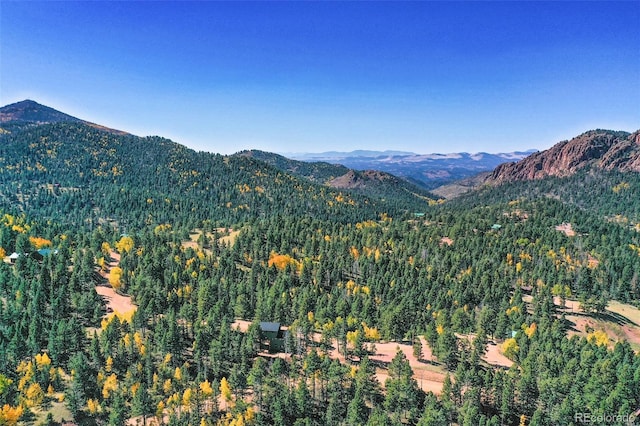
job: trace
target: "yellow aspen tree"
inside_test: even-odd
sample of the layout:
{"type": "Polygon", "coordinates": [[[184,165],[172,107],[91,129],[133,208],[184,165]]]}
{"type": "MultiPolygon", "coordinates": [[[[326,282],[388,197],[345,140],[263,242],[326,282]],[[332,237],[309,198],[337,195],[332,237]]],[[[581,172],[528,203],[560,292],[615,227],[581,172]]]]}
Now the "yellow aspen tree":
{"type": "Polygon", "coordinates": [[[87,402],[87,407],[90,414],[95,414],[101,411],[101,407],[98,401],[94,399],[89,399],[87,402]]]}
{"type": "Polygon", "coordinates": [[[212,395],[213,393],[213,389],[209,381],[205,379],[205,381],[200,383],[199,387],[202,394],[207,397],[212,395]]]}
{"type": "Polygon", "coordinates": [[[43,401],[44,397],[44,393],[39,384],[37,383],[32,383],[27,389],[25,393],[26,398],[25,405],[29,407],[34,407],[40,405],[43,401]]]}
{"type": "Polygon", "coordinates": [[[8,426],[16,426],[18,421],[22,415],[24,411],[22,406],[13,407],[7,404],[5,404],[0,411],[0,424],[8,426]]]}
{"type": "Polygon", "coordinates": [[[111,251],[111,247],[109,243],[107,242],[103,242],[101,246],[101,251],[102,253],[105,257],[110,255],[111,251]]]}
{"type": "Polygon", "coordinates": [[[117,290],[120,288],[122,284],[121,279],[123,271],[120,267],[116,266],[111,269],[109,276],[109,282],[114,289],[117,290]]]}
{"type": "Polygon", "coordinates": [[[17,386],[19,391],[25,390],[26,385],[30,382],[33,377],[35,373],[35,367],[31,361],[21,361],[16,370],[21,376],[17,386]]]}
{"type": "Polygon", "coordinates": [[[192,400],[192,392],[191,388],[186,388],[183,394],[182,401],[182,405],[187,406],[187,407],[191,404],[192,400]]]}
{"type": "Polygon", "coordinates": [[[171,379],[166,379],[163,384],[163,391],[165,395],[170,393],[172,389],[172,383],[171,379]]]}
{"type": "Polygon", "coordinates": [[[41,370],[45,368],[49,369],[49,368],[51,364],[51,360],[46,352],[42,354],[36,354],[35,359],[38,370],[41,370]]]}
{"type": "Polygon", "coordinates": [[[515,338],[508,338],[510,339],[506,339],[502,346],[502,349],[506,357],[513,361],[519,351],[519,346],[515,338]]]}
{"type": "Polygon", "coordinates": [[[120,253],[122,254],[126,252],[127,253],[128,253],[132,250],[134,246],[134,242],[132,238],[128,236],[123,236],[115,245],[116,250],[120,253]]]}
{"type": "Polygon", "coordinates": [[[107,269],[107,264],[104,257],[100,257],[97,261],[98,266],[100,267],[101,271],[106,271],[107,269]]]}
{"type": "Polygon", "coordinates": [[[113,365],[113,360],[111,356],[108,356],[108,357],[105,362],[105,371],[110,372],[112,371],[113,365]]]}
{"type": "Polygon", "coordinates": [[[111,393],[117,389],[117,377],[115,374],[111,374],[111,375],[107,377],[105,381],[103,386],[102,393],[104,399],[108,399],[110,397],[111,393]]]}
{"type": "Polygon", "coordinates": [[[164,411],[166,406],[164,402],[162,400],[158,402],[156,410],[156,417],[161,418],[164,416],[164,411]]]}
{"type": "Polygon", "coordinates": [[[220,389],[221,394],[227,402],[230,402],[232,398],[232,394],[231,389],[226,378],[224,377],[223,377],[220,382],[220,389]]]}

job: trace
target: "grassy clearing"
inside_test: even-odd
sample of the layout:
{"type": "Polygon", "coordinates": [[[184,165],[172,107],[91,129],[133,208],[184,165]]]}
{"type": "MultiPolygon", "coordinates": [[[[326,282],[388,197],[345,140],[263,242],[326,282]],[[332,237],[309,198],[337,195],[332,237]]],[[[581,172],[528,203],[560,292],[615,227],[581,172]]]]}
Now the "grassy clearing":
{"type": "Polygon", "coordinates": [[[636,326],[640,326],[640,310],[634,306],[616,301],[610,301],[607,307],[607,310],[620,315],[626,318],[636,326]]]}
{"type": "MultiPolygon", "coordinates": [[[[227,245],[232,246],[235,242],[241,230],[234,230],[230,228],[217,228],[216,231],[218,234],[218,241],[227,245]]],[[[185,248],[189,247],[195,249],[199,247],[198,240],[202,234],[202,229],[196,228],[189,235],[190,239],[188,241],[184,241],[181,245],[185,248]]],[[[204,252],[207,254],[212,254],[211,250],[205,247],[204,252]]],[[[213,233],[207,233],[206,236],[209,240],[213,237],[213,233]]]]}
{"type": "MultiPolygon", "coordinates": [[[[582,310],[578,301],[572,300],[566,300],[564,307],[561,304],[560,299],[556,297],[554,300],[558,312],[564,311],[566,315],[566,319],[570,322],[569,337],[575,335],[586,337],[589,333],[599,330],[606,333],[610,341],[610,346],[613,347],[617,341],[627,341],[636,352],[640,352],[640,309],[632,305],[619,302],[620,301],[610,301],[604,313],[587,313],[582,310]]],[[[526,294],[522,300],[529,304],[532,303],[532,297],[526,294]]]]}
{"type": "Polygon", "coordinates": [[[66,406],[64,402],[59,402],[58,399],[64,394],[60,393],[56,393],[53,400],[50,405],[47,409],[40,409],[36,410],[35,415],[35,420],[34,424],[40,424],[45,422],[48,413],[52,413],[54,421],[59,423],[63,420],[71,420],[73,417],[71,413],[66,406]]]}

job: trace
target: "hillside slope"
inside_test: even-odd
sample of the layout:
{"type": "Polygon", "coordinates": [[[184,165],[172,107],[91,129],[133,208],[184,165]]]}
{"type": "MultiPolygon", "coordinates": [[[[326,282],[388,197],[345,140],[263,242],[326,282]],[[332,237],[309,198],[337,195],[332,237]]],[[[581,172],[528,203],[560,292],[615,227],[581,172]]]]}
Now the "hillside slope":
{"type": "Polygon", "coordinates": [[[424,210],[427,202],[418,196],[385,194],[387,199],[376,195],[368,196],[324,186],[283,171],[262,161],[244,156],[226,156],[194,151],[169,140],[158,137],[139,137],[105,130],[77,119],[66,121],[68,117],[45,110],[41,113],[17,114],[3,123],[13,130],[0,135],[0,206],[48,219],[57,218],[71,224],[92,226],[107,222],[125,227],[153,223],[178,223],[192,228],[204,219],[224,224],[276,215],[296,215],[352,221],[378,217],[381,213],[400,214],[404,211],[424,210]],[[54,123],[43,124],[29,119],[61,119],[54,123]]]}
{"type": "Polygon", "coordinates": [[[0,108],[0,133],[8,133],[19,130],[25,127],[54,123],[82,123],[95,128],[122,135],[125,135],[129,133],[119,130],[113,129],[77,118],[31,100],[25,100],[16,103],[10,104],[0,108]]]}
{"type": "Polygon", "coordinates": [[[40,124],[62,122],[84,122],[77,118],[30,100],[25,100],[16,103],[10,104],[0,108],[0,123],[17,124],[40,124]]]}

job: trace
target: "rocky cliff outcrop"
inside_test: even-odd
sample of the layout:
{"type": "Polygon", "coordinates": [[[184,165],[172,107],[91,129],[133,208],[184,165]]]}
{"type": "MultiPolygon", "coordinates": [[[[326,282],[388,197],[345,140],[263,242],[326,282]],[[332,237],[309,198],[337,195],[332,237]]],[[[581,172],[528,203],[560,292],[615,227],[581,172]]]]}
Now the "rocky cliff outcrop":
{"type": "Polygon", "coordinates": [[[521,180],[533,180],[553,176],[561,177],[571,175],[584,168],[593,167],[605,170],[612,170],[640,172],[640,130],[632,133],[603,130],[596,130],[587,132],[568,141],[560,142],[547,150],[535,153],[516,163],[506,163],[499,166],[487,176],[485,183],[491,184],[521,180]]]}

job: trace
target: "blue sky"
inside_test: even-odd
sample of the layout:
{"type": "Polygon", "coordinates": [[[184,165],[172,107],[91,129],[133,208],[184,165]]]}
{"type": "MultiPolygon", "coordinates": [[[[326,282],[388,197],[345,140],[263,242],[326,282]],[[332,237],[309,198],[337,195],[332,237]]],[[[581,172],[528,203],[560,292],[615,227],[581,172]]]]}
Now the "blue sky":
{"type": "Polygon", "coordinates": [[[330,150],[393,149],[422,153],[464,151],[497,152],[531,148],[541,149],[595,127],[632,131],[640,129],[640,2],[240,2],[44,2],[0,1],[0,103],[4,105],[28,98],[87,120],[141,135],[161,135],[198,150],[226,153],[252,148],[278,152],[318,152],[330,150]]]}

